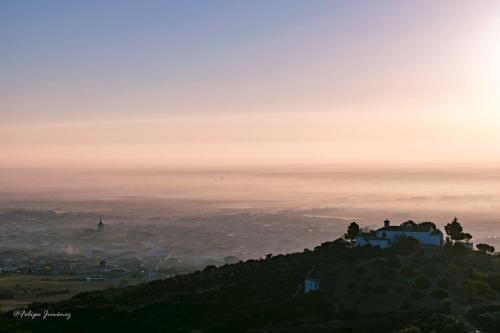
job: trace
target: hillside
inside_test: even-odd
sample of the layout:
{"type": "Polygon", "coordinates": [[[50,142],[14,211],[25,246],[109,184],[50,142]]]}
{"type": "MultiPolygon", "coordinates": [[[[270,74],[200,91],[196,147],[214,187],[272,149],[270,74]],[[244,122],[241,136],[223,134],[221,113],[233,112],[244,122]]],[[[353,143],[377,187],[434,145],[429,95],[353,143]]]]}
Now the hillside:
{"type": "Polygon", "coordinates": [[[220,267],[208,266],[202,271],[131,287],[80,294],[67,301],[51,304],[33,304],[29,310],[43,312],[46,308],[51,312],[71,313],[71,319],[53,318],[45,319],[14,318],[12,313],[2,314],[0,323],[7,331],[58,332],[233,332],[371,332],[466,332],[479,329],[483,332],[497,332],[500,325],[500,257],[469,251],[457,246],[447,246],[440,249],[424,250],[410,240],[402,240],[390,249],[382,250],[370,247],[354,248],[341,240],[322,244],[314,249],[292,254],[273,256],[220,267]],[[308,273],[320,280],[320,290],[304,295],[303,282],[308,273]]]}

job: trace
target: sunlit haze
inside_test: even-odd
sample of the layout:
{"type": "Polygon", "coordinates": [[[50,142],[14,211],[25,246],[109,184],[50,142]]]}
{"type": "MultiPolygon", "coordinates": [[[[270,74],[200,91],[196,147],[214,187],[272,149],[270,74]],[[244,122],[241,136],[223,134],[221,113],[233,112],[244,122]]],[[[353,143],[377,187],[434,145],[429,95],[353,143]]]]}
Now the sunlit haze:
{"type": "Polygon", "coordinates": [[[372,165],[413,164],[455,164],[494,165],[500,162],[500,93],[500,4],[496,1],[251,1],[219,2],[150,1],[146,4],[130,1],[111,2],[89,1],[76,3],[55,1],[33,2],[3,1],[0,5],[1,72],[0,81],[0,144],[2,168],[78,168],[197,167],[233,165],[341,164],[372,165]]]}
{"type": "Polygon", "coordinates": [[[0,202],[5,208],[86,209],[115,214],[117,201],[139,200],[138,206],[121,205],[118,214],[146,219],[150,211],[172,214],[168,207],[203,214],[217,209],[282,210],[333,209],[333,217],[370,223],[383,218],[431,219],[440,225],[456,214],[469,219],[465,223],[478,225],[476,236],[481,236],[485,225],[493,226],[500,211],[500,144],[500,4],[496,1],[315,1],[152,1],[145,4],[133,1],[31,2],[3,1],[0,5],[1,71],[0,80],[0,202]],[[188,200],[181,209],[176,199],[188,200]]]}

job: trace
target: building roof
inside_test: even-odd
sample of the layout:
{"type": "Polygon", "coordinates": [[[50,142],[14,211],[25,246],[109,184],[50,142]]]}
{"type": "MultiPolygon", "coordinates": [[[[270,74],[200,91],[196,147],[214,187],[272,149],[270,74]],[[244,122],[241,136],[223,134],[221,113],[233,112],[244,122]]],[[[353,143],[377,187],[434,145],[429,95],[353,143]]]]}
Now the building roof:
{"type": "Polygon", "coordinates": [[[431,227],[433,226],[427,225],[417,225],[415,226],[390,226],[377,229],[377,231],[392,231],[413,232],[428,232],[433,231],[437,233],[442,233],[438,230],[436,230],[431,227]]]}
{"type": "Polygon", "coordinates": [[[376,231],[372,230],[359,233],[358,237],[373,240],[378,240],[382,241],[388,239],[384,236],[380,236],[379,232],[388,232],[393,231],[391,232],[413,233],[429,233],[429,232],[433,235],[442,235],[441,231],[428,224],[421,225],[416,224],[416,225],[391,226],[387,226],[377,229],[376,231]]]}

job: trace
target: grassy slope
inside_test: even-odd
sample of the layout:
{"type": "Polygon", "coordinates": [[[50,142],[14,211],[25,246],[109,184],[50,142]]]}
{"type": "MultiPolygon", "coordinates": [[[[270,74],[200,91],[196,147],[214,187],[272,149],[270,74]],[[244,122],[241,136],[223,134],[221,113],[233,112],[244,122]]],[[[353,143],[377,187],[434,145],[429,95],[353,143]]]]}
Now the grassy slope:
{"type": "Polygon", "coordinates": [[[117,331],[132,332],[140,331],[157,332],[382,332],[395,332],[409,326],[418,326],[422,332],[450,332],[459,333],[466,328],[481,328],[488,332],[497,332],[490,327],[500,327],[500,308],[496,308],[500,286],[500,258],[474,253],[448,250],[425,254],[421,250],[407,255],[404,248],[388,251],[366,248],[345,248],[341,242],[324,244],[313,251],[284,255],[215,268],[207,267],[204,271],[126,288],[80,294],[70,300],[52,304],[38,304],[31,307],[35,311],[48,308],[52,311],[70,312],[73,319],[66,321],[60,319],[14,321],[10,315],[2,316],[3,325],[40,332],[113,332],[117,331]],[[321,280],[321,292],[304,295],[302,291],[302,281],[309,271],[321,280]]]}

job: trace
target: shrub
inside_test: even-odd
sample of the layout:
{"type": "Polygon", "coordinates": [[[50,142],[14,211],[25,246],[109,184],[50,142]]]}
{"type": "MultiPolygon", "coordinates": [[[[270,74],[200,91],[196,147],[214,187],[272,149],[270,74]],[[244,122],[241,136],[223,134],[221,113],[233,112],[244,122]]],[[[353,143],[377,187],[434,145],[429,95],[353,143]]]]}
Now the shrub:
{"type": "Polygon", "coordinates": [[[412,293],[412,298],[416,300],[421,300],[425,295],[424,293],[420,291],[415,291],[417,292],[412,293]]]}
{"type": "Polygon", "coordinates": [[[377,294],[386,294],[388,292],[388,288],[384,285],[378,285],[374,287],[373,291],[377,294]]]}
{"type": "Polygon", "coordinates": [[[446,279],[440,279],[438,282],[438,287],[442,289],[448,289],[449,285],[449,281],[446,279]]]}
{"type": "Polygon", "coordinates": [[[470,279],[475,280],[485,280],[488,278],[488,274],[486,273],[478,272],[477,270],[470,268],[469,268],[464,271],[465,276],[470,279]]]}
{"type": "Polygon", "coordinates": [[[428,276],[434,276],[439,275],[439,273],[433,265],[427,265],[423,270],[424,273],[428,276]]]}
{"type": "Polygon", "coordinates": [[[496,294],[494,290],[490,287],[488,283],[484,281],[478,280],[467,279],[464,283],[463,290],[465,297],[469,300],[473,302],[480,302],[491,301],[496,298],[496,294]]]}
{"type": "Polygon", "coordinates": [[[466,333],[466,330],[464,324],[460,322],[455,322],[457,323],[452,323],[445,326],[442,332],[443,333],[466,333]]]}
{"type": "Polygon", "coordinates": [[[417,289],[427,289],[431,286],[430,285],[429,281],[425,278],[421,276],[415,281],[415,283],[414,287],[417,289]]]}
{"type": "Polygon", "coordinates": [[[429,294],[434,298],[443,299],[448,297],[448,292],[442,289],[435,289],[429,294]]]}
{"type": "Polygon", "coordinates": [[[370,293],[371,289],[371,286],[369,285],[364,285],[362,286],[361,287],[361,292],[365,294],[366,294],[370,293]]]}
{"type": "Polygon", "coordinates": [[[477,246],[476,246],[478,251],[484,253],[493,253],[495,252],[495,248],[494,247],[487,244],[477,244],[477,246]]]}
{"type": "Polygon", "coordinates": [[[421,331],[419,327],[415,326],[409,326],[411,327],[404,328],[397,331],[399,333],[421,333],[421,331]]]}
{"type": "Polygon", "coordinates": [[[440,306],[440,312],[448,314],[452,313],[451,312],[451,303],[449,299],[443,299],[440,303],[439,308],[440,306]]]}
{"type": "Polygon", "coordinates": [[[380,269],[386,266],[386,261],[382,259],[378,258],[371,263],[372,268],[376,269],[380,269]]]}
{"type": "Polygon", "coordinates": [[[410,267],[403,267],[400,271],[400,275],[403,277],[408,278],[412,277],[416,275],[416,273],[414,269],[410,267]]]}
{"type": "Polygon", "coordinates": [[[458,323],[458,322],[457,318],[452,315],[441,313],[436,313],[430,318],[429,319],[429,327],[436,332],[442,333],[445,329],[446,327],[451,326],[451,327],[456,324],[458,323]]]}
{"type": "Polygon", "coordinates": [[[484,323],[490,323],[494,322],[494,317],[492,313],[488,312],[487,312],[479,315],[478,318],[480,320],[484,323]]]}
{"type": "Polygon", "coordinates": [[[413,258],[419,259],[423,258],[425,255],[425,251],[422,249],[420,249],[416,251],[413,256],[415,257],[413,258]]]}
{"type": "Polygon", "coordinates": [[[380,272],[380,277],[385,280],[389,280],[390,281],[395,279],[396,277],[396,271],[392,269],[388,268],[384,269],[380,272]]]}
{"type": "Polygon", "coordinates": [[[217,267],[214,265],[207,265],[204,269],[203,271],[206,272],[215,270],[217,267]]]}
{"type": "Polygon", "coordinates": [[[467,318],[470,320],[480,328],[483,329],[482,332],[498,332],[498,327],[500,327],[500,316],[497,315],[500,310],[500,305],[476,305],[471,308],[467,313],[467,318]]]}
{"type": "Polygon", "coordinates": [[[344,319],[349,319],[356,318],[358,315],[359,314],[358,309],[356,306],[341,306],[338,311],[337,314],[338,317],[344,319]]]}
{"type": "Polygon", "coordinates": [[[386,262],[387,266],[393,268],[397,268],[401,267],[401,265],[400,261],[397,257],[393,256],[392,256],[388,258],[386,262]]]}
{"type": "Polygon", "coordinates": [[[410,310],[412,308],[411,304],[407,301],[403,301],[400,306],[400,309],[403,310],[410,310]]]}
{"type": "Polygon", "coordinates": [[[406,255],[406,256],[411,254],[414,253],[420,249],[420,244],[415,238],[411,237],[405,237],[403,236],[396,239],[396,240],[391,247],[390,250],[392,253],[402,255],[406,255]]]}
{"type": "Polygon", "coordinates": [[[356,274],[360,275],[364,275],[366,271],[365,268],[361,267],[357,267],[354,271],[356,274]]]}
{"type": "Polygon", "coordinates": [[[486,282],[490,285],[490,287],[497,291],[498,292],[500,292],[500,274],[497,274],[491,273],[483,280],[486,282]]]}
{"type": "Polygon", "coordinates": [[[420,262],[419,258],[416,258],[415,256],[411,258],[410,263],[410,264],[412,268],[416,268],[420,266],[421,263],[420,262]]]}

